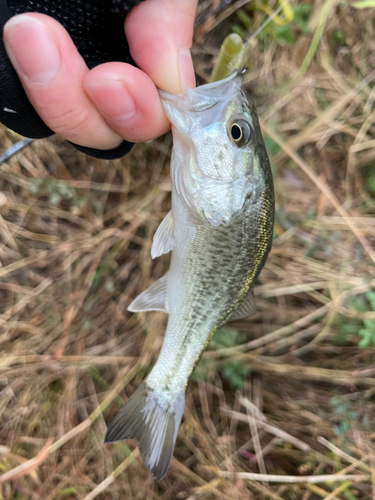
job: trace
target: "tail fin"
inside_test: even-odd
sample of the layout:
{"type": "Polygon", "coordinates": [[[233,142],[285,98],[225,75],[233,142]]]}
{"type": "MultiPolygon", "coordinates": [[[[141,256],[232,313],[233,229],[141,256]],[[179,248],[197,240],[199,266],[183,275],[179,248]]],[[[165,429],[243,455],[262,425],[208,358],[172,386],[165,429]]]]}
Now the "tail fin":
{"type": "Polygon", "coordinates": [[[160,481],[168,470],[173,453],[175,443],[185,405],[185,395],[181,393],[170,403],[159,400],[154,392],[147,387],[144,381],[123,407],[109,426],[105,439],[105,443],[128,439],[137,439],[140,454],[146,466],[156,481],[160,481]]]}

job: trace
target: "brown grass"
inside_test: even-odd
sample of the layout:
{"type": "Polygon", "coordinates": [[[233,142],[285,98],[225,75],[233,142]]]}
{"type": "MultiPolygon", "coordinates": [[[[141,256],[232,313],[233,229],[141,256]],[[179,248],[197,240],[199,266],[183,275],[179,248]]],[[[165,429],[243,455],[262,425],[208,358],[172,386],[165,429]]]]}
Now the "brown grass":
{"type": "MultiPolygon", "coordinates": [[[[374,9],[361,10],[331,2],[321,41],[301,78],[293,78],[301,67],[320,22],[323,2],[310,2],[309,36],[298,33],[292,46],[276,39],[258,37],[251,46],[251,70],[246,74],[247,87],[257,103],[274,170],[277,210],[274,247],[256,288],[258,315],[230,325],[243,335],[242,344],[223,347],[212,344],[202,360],[187,393],[186,409],[170,470],[160,484],[154,483],[139,458],[134,441],[103,446],[106,424],[137,387],[157,357],[162,341],[166,318],[162,313],[131,314],[126,311],[131,300],[168,269],[169,255],[151,261],[151,238],[170,205],[170,136],[134,147],[130,156],[111,162],[94,160],[79,153],[60,138],[37,141],[0,166],[0,486],[0,499],[86,500],[93,499],[288,499],[292,500],[375,499],[375,346],[360,347],[358,332],[366,323],[375,325],[375,314],[364,295],[375,287],[375,202],[371,182],[375,185],[375,138],[374,9]],[[243,388],[237,391],[225,370],[233,360],[249,370],[243,388]],[[346,40],[340,47],[334,43],[339,29],[346,40]],[[369,307],[357,308],[358,300],[369,307]]],[[[263,11],[241,1],[215,11],[220,2],[202,1],[193,52],[201,84],[208,76],[221,42],[234,23],[243,27],[236,14],[240,8],[251,17],[251,33],[267,19],[263,11]]],[[[4,151],[20,138],[1,127],[0,140],[4,151]]]]}

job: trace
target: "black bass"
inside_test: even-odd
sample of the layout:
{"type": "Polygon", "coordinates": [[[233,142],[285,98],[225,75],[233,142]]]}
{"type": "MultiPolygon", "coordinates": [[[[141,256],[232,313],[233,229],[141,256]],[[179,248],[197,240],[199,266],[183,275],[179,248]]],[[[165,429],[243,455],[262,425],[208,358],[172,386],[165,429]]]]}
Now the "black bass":
{"type": "Polygon", "coordinates": [[[174,143],[171,162],[172,188],[172,208],[155,233],[151,254],[153,258],[173,250],[169,272],[135,299],[129,307],[132,312],[159,310],[169,314],[166,333],[160,355],[153,369],[109,426],[105,442],[136,438],[143,461],[156,480],[160,480],[166,473],[170,463],[185,404],[185,393],[189,377],[214,332],[228,321],[248,317],[255,313],[253,285],[265,262],[272,243],[274,213],[274,197],[272,175],[254,104],[241,85],[241,77],[236,73],[223,80],[186,91],[183,95],[176,96],[160,92],[165,111],[172,124],[174,143]]]}

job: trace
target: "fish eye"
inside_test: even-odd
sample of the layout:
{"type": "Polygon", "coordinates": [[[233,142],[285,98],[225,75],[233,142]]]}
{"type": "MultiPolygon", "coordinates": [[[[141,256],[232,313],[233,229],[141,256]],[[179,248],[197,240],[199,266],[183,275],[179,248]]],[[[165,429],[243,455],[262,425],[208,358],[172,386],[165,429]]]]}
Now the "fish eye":
{"type": "Polygon", "coordinates": [[[232,140],[237,146],[241,147],[249,143],[252,138],[253,130],[250,124],[247,121],[240,119],[235,120],[230,127],[229,133],[232,140]]]}

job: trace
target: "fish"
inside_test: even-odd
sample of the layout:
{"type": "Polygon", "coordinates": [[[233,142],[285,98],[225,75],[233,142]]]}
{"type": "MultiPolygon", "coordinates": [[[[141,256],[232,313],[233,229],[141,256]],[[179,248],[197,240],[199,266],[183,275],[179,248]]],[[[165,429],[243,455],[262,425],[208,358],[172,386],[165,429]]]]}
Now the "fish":
{"type": "Polygon", "coordinates": [[[149,311],[164,311],[169,315],[165,335],[160,354],[152,370],[125,404],[108,427],[105,442],[135,439],[144,463],[156,481],[161,481],[169,468],[185,406],[185,394],[190,375],[216,330],[228,321],[252,316],[256,311],[253,289],[256,280],[266,260],[272,245],[275,204],[272,173],[255,106],[251,98],[243,88],[241,73],[237,71],[223,80],[203,85],[179,95],[159,91],[166,114],[172,124],[173,146],[171,159],[172,207],[155,233],[151,251],[152,259],[172,251],[169,271],[135,299],[127,309],[132,312],[149,311]]]}

